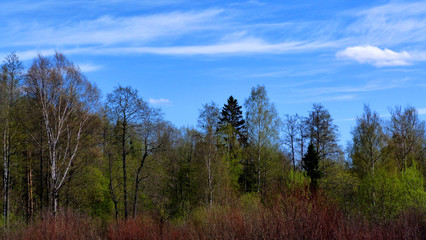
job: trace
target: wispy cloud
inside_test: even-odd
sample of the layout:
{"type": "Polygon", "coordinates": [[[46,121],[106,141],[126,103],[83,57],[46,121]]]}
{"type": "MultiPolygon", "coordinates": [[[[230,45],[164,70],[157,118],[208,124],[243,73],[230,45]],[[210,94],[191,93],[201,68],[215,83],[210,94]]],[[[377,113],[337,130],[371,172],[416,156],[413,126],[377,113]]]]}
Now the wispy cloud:
{"type": "Polygon", "coordinates": [[[148,102],[153,105],[168,105],[172,102],[168,99],[160,98],[159,99],[149,98],[148,102]]]}
{"type": "Polygon", "coordinates": [[[212,9],[208,10],[195,12],[175,12],[143,16],[125,17],[118,17],[104,16],[91,20],[87,20],[65,25],[48,25],[36,22],[25,26],[20,26],[19,31],[12,35],[8,35],[6,39],[0,40],[0,45],[28,46],[30,44],[34,46],[46,45],[47,46],[65,46],[69,45],[73,46],[86,45],[108,45],[122,43],[144,43],[162,38],[174,36],[181,36],[185,34],[199,30],[206,30],[210,28],[214,28],[214,23],[210,22],[223,11],[219,9],[212,9]]]}
{"type": "Polygon", "coordinates": [[[393,2],[359,11],[354,14],[356,16],[356,20],[347,27],[346,33],[353,37],[358,37],[364,44],[368,44],[386,46],[393,46],[397,44],[410,42],[411,43],[423,43],[426,39],[426,2],[420,1],[421,2],[401,3],[393,2]]]}
{"type": "Polygon", "coordinates": [[[330,94],[324,95],[326,94],[322,95],[291,95],[287,101],[289,103],[303,103],[310,102],[308,103],[317,102],[326,102],[347,101],[352,100],[358,97],[357,96],[356,94],[330,94]]]}
{"type": "Polygon", "coordinates": [[[97,65],[89,63],[87,64],[78,64],[79,67],[82,72],[92,72],[97,71],[103,68],[105,66],[99,65],[97,65]]]}
{"type": "MultiPolygon", "coordinates": [[[[16,54],[18,55],[19,59],[23,61],[30,60],[34,59],[38,54],[45,56],[53,55],[55,53],[55,49],[51,49],[47,48],[48,49],[33,50],[21,51],[17,51],[16,54]]],[[[0,53],[0,58],[3,58],[9,54],[10,53],[2,52],[4,53],[0,53]]]]}
{"type": "MultiPolygon", "coordinates": [[[[213,9],[209,4],[207,8],[191,8],[193,10],[165,11],[154,14],[143,14],[127,16],[115,15],[111,12],[107,15],[92,14],[87,18],[75,18],[61,24],[55,21],[45,21],[34,18],[25,21],[18,19],[11,21],[0,27],[0,31],[6,33],[0,40],[0,48],[16,48],[22,52],[23,58],[28,59],[33,58],[37,52],[52,52],[52,48],[70,54],[95,54],[106,55],[127,54],[189,55],[284,54],[322,50],[330,50],[334,53],[338,49],[345,49],[337,53],[339,57],[379,66],[402,66],[411,64],[418,60],[417,52],[425,52],[422,45],[426,38],[426,2],[404,4],[392,3],[362,10],[354,10],[347,14],[332,17],[330,21],[313,19],[297,22],[286,19],[273,22],[264,21],[253,23],[247,20],[248,15],[242,10],[237,13],[225,5],[213,9]],[[408,50],[399,52],[391,49],[402,49],[395,44],[409,42],[415,44],[408,50]],[[374,46],[387,47],[383,49],[374,46]]],[[[46,0],[36,4],[29,4],[25,11],[30,12],[50,5],[62,7],[81,5],[81,0],[61,4],[51,0],[46,0]]],[[[101,4],[111,6],[118,5],[120,1],[110,0],[101,4]]],[[[137,3],[128,1],[123,4],[125,9],[137,3]]],[[[175,0],[163,0],[161,4],[173,4],[175,0]]],[[[98,4],[82,1],[92,8],[98,4]]],[[[28,1],[17,1],[22,5],[27,5],[28,1]]],[[[252,1],[249,6],[257,5],[257,1],[252,1]]],[[[4,6],[13,6],[9,3],[4,6]]]]}
{"type": "MultiPolygon", "coordinates": [[[[231,55],[254,54],[272,54],[295,53],[302,51],[313,50],[325,47],[329,43],[313,42],[294,42],[272,43],[266,42],[260,39],[252,38],[247,38],[236,41],[225,43],[221,42],[208,45],[173,46],[173,47],[106,47],[64,48],[58,48],[57,50],[69,55],[76,54],[107,55],[130,55],[145,54],[168,55],[181,55],[185,56],[194,55],[231,55]]],[[[17,52],[18,56],[23,60],[29,60],[33,58],[38,54],[47,55],[53,54],[56,51],[52,49],[42,49],[40,50],[32,50],[20,52],[17,52]]]]}
{"type": "Polygon", "coordinates": [[[365,84],[366,85],[358,86],[354,86],[332,87],[323,87],[317,88],[303,89],[295,90],[299,93],[303,93],[309,95],[316,95],[341,93],[361,93],[377,91],[385,90],[394,88],[399,87],[404,80],[392,80],[388,81],[370,81],[365,84]]]}
{"type": "Polygon", "coordinates": [[[269,43],[260,39],[252,38],[248,38],[246,39],[242,39],[238,41],[226,43],[219,43],[208,45],[177,46],[169,47],[139,47],[117,48],[110,48],[103,50],[93,50],[93,53],[100,54],[106,53],[113,54],[150,54],[173,55],[206,55],[229,54],[265,53],[276,54],[307,50],[311,50],[323,47],[325,43],[311,43],[295,42],[269,43]]]}
{"type": "Polygon", "coordinates": [[[395,80],[377,81],[379,80],[370,81],[363,85],[359,86],[349,86],[327,87],[318,87],[299,89],[301,88],[292,89],[293,94],[289,94],[288,96],[291,100],[291,102],[316,102],[339,101],[343,101],[352,100],[358,98],[363,95],[369,93],[381,91],[397,88],[406,83],[407,80],[403,79],[404,80],[395,80]]]}
{"type": "Polygon", "coordinates": [[[420,108],[418,109],[417,110],[419,115],[426,115],[426,108],[420,108]]]}
{"type": "Polygon", "coordinates": [[[341,51],[337,52],[336,57],[343,59],[347,59],[354,60],[360,63],[365,63],[373,65],[378,67],[391,66],[403,66],[410,65],[413,58],[408,52],[404,51],[400,52],[396,52],[386,48],[382,49],[374,46],[366,45],[367,46],[362,46],[348,47],[341,51]]]}

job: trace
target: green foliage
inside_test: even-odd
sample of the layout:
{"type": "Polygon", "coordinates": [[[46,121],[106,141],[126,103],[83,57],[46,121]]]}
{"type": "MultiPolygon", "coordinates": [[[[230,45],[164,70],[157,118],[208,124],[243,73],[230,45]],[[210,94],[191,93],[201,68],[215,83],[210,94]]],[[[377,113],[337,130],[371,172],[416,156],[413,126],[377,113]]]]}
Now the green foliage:
{"type": "Polygon", "coordinates": [[[108,185],[109,184],[108,179],[98,168],[92,167],[88,167],[84,169],[84,174],[82,177],[83,181],[86,183],[84,187],[82,187],[79,197],[74,200],[78,201],[82,204],[81,208],[86,208],[91,216],[98,217],[105,217],[111,214],[113,207],[109,192],[108,185]]]}
{"type": "Polygon", "coordinates": [[[416,208],[422,211],[426,211],[426,193],[423,186],[423,176],[414,164],[412,167],[408,168],[404,171],[399,173],[380,170],[373,174],[368,175],[361,181],[358,194],[358,209],[374,219],[379,220],[389,220],[393,218],[402,211],[408,208],[416,208]]]}
{"type": "Polygon", "coordinates": [[[424,187],[424,183],[422,174],[420,169],[418,169],[414,161],[412,166],[401,173],[399,190],[402,192],[401,197],[401,203],[403,203],[403,207],[408,207],[412,206],[417,207],[422,210],[426,211],[426,193],[424,187]]]}
{"type": "Polygon", "coordinates": [[[386,137],[382,128],[382,122],[379,117],[378,113],[371,111],[369,107],[365,105],[364,108],[364,112],[362,116],[357,118],[357,124],[352,133],[353,138],[352,139],[353,142],[349,148],[349,153],[355,171],[361,176],[369,173],[370,172],[374,173],[374,169],[378,167],[383,163],[384,155],[384,149],[386,145],[386,137]]]}
{"type": "Polygon", "coordinates": [[[319,183],[320,188],[324,190],[328,196],[337,201],[340,205],[345,213],[348,213],[352,211],[352,208],[356,206],[355,202],[360,182],[360,180],[355,172],[348,169],[342,164],[337,163],[329,167],[329,174],[321,179],[319,183]]]}
{"type": "Polygon", "coordinates": [[[288,177],[287,186],[288,189],[297,190],[297,189],[301,189],[310,184],[311,181],[309,177],[306,176],[303,172],[292,169],[290,169],[288,177]]]}
{"type": "Polygon", "coordinates": [[[241,196],[239,200],[240,205],[245,213],[251,215],[249,214],[254,214],[258,213],[258,211],[261,205],[261,199],[258,193],[253,192],[251,193],[246,193],[241,196]]]}

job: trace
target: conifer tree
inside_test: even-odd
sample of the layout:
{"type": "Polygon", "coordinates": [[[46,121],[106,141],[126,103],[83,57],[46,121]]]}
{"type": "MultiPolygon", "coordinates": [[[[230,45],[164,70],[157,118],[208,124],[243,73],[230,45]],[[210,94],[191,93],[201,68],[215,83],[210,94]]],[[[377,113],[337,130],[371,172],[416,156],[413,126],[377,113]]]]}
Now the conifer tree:
{"type": "Polygon", "coordinates": [[[227,101],[227,102],[222,109],[219,123],[222,127],[226,127],[224,126],[228,125],[232,126],[233,130],[233,132],[237,134],[235,137],[237,137],[241,145],[245,144],[247,140],[245,135],[246,129],[245,125],[245,121],[243,118],[241,108],[243,107],[239,105],[237,100],[231,96],[230,96],[227,101]]]}
{"type": "Polygon", "coordinates": [[[241,154],[242,156],[242,148],[246,146],[247,140],[246,134],[245,121],[242,115],[241,107],[236,99],[230,96],[222,109],[219,121],[219,130],[221,133],[226,146],[226,155],[227,161],[232,184],[235,188],[239,187],[238,181],[243,172],[241,154]]]}
{"type": "Polygon", "coordinates": [[[311,188],[315,190],[317,186],[317,182],[318,180],[321,176],[321,172],[319,169],[319,162],[320,158],[318,153],[313,144],[309,144],[307,152],[302,160],[302,167],[306,172],[307,176],[311,179],[311,188]]]}

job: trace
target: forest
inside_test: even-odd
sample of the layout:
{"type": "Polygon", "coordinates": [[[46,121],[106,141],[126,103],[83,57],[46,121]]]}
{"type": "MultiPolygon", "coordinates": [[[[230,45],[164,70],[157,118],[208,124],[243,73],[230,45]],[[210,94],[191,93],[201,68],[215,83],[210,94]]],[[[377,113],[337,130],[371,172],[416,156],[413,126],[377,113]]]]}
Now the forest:
{"type": "Polygon", "coordinates": [[[165,119],[161,109],[151,106],[132,86],[118,86],[103,98],[98,88],[86,78],[78,66],[60,52],[50,56],[37,56],[28,67],[24,65],[13,51],[3,59],[0,72],[1,185],[0,190],[2,212],[0,222],[0,231],[2,239],[423,239],[426,234],[426,145],[425,122],[420,119],[417,110],[411,106],[389,106],[389,118],[384,119],[366,104],[361,116],[355,116],[355,126],[351,131],[352,139],[345,149],[339,145],[339,132],[328,110],[321,103],[314,103],[311,110],[304,115],[284,115],[278,113],[263,85],[254,86],[246,99],[236,99],[231,95],[222,107],[213,102],[201,104],[196,126],[178,128],[165,119]]]}

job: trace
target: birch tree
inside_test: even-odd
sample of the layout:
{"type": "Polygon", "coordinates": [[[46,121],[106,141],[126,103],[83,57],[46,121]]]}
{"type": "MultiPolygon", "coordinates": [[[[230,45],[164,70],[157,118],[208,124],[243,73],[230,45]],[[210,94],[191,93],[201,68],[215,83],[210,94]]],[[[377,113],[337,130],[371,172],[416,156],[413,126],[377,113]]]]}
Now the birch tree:
{"type": "Polygon", "coordinates": [[[58,196],[71,167],[79,152],[80,144],[83,136],[86,135],[85,128],[90,118],[95,111],[99,97],[98,91],[85,77],[81,72],[78,66],[75,65],[61,53],[56,53],[51,57],[46,57],[39,55],[33,62],[29,70],[26,78],[27,84],[27,93],[31,96],[36,99],[36,109],[42,117],[42,119],[45,129],[46,139],[48,147],[48,155],[50,171],[49,198],[49,203],[51,211],[55,216],[58,206],[58,196]]]}
{"type": "Polygon", "coordinates": [[[202,129],[203,137],[204,152],[203,155],[205,163],[205,167],[207,171],[207,190],[206,199],[210,207],[213,203],[213,196],[215,176],[215,166],[218,158],[217,143],[218,143],[216,133],[219,127],[220,111],[216,103],[212,103],[207,104],[203,105],[203,108],[200,112],[198,120],[198,126],[202,129]]]}
{"type": "Polygon", "coordinates": [[[352,160],[354,166],[359,173],[365,174],[370,173],[374,175],[376,165],[384,160],[383,155],[383,150],[386,146],[386,137],[383,131],[382,123],[377,113],[370,110],[369,106],[365,105],[364,108],[364,112],[362,116],[357,118],[356,122],[356,126],[352,132],[353,138],[353,142],[349,153],[352,160]]]}
{"type": "Polygon", "coordinates": [[[252,88],[249,98],[245,100],[246,116],[246,125],[248,132],[248,140],[249,144],[253,149],[253,157],[257,163],[257,192],[260,192],[263,184],[262,181],[262,175],[266,169],[265,165],[267,160],[264,156],[266,149],[276,144],[278,137],[278,130],[280,125],[280,121],[276,110],[274,104],[270,103],[270,101],[264,86],[258,86],[252,88]]]}

